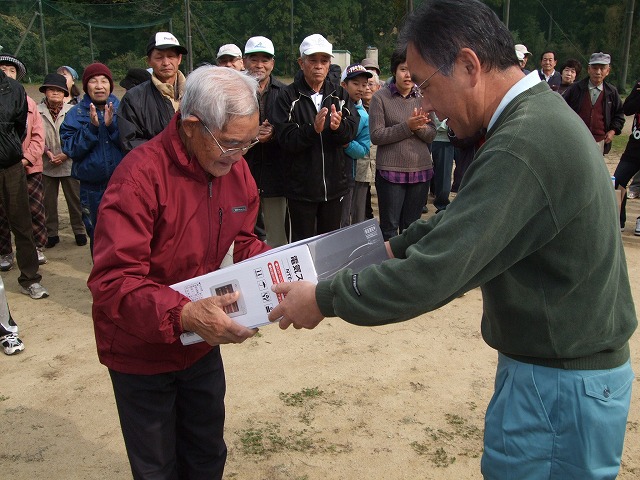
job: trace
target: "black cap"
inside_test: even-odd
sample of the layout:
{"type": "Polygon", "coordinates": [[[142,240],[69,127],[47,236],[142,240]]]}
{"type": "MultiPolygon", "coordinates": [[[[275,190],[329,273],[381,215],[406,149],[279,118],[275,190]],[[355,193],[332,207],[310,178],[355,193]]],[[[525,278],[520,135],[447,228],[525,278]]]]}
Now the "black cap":
{"type": "Polygon", "coordinates": [[[127,71],[125,78],[118,84],[122,87],[128,90],[150,79],[151,75],[146,69],[140,68],[132,68],[127,71]]]}

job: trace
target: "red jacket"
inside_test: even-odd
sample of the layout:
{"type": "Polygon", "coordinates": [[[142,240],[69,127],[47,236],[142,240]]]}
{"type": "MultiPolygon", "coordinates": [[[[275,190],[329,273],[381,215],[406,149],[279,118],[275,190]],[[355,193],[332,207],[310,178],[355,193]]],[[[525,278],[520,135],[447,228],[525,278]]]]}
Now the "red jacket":
{"type": "Polygon", "coordinates": [[[153,374],[186,369],[212,349],[206,342],[183,347],[178,337],[182,333],[180,318],[182,306],[190,300],[167,286],[218,269],[231,244],[235,241],[234,258],[236,262],[258,254],[270,248],[252,233],[259,205],[257,189],[245,160],[238,161],[226,176],[215,178],[204,171],[196,159],[189,156],[178,134],[176,114],[165,130],[153,139],[130,152],[114,172],[100,205],[94,245],[94,266],[87,283],[93,295],[93,317],[99,360],[106,366],[119,372],[137,374],[153,374]]]}

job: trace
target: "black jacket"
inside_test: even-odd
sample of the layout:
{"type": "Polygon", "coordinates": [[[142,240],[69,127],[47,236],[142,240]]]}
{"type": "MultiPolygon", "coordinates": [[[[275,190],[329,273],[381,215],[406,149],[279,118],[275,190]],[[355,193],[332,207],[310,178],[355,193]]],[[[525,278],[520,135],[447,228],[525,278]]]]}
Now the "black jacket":
{"type": "Polygon", "coordinates": [[[624,154],[628,155],[632,155],[637,158],[640,157],[640,79],[634,85],[631,91],[624,101],[623,108],[624,114],[628,116],[633,115],[633,120],[631,132],[624,154]]]}
{"type": "Polygon", "coordinates": [[[23,86],[17,81],[7,77],[5,73],[0,70],[0,168],[3,169],[10,167],[21,161],[23,157],[22,140],[25,136],[28,111],[26,93],[23,86]]]}
{"type": "MultiPolygon", "coordinates": [[[[620,134],[625,122],[625,118],[621,99],[616,88],[605,81],[603,84],[604,100],[604,117],[605,131],[614,130],[616,135],[620,134]]],[[[575,83],[564,92],[563,97],[571,108],[577,113],[579,112],[584,96],[589,94],[588,89],[589,78],[586,78],[575,83]]],[[[611,150],[612,142],[604,145],[604,154],[608,153],[611,150]]]]}
{"type": "Polygon", "coordinates": [[[319,135],[314,128],[314,121],[317,114],[316,107],[311,97],[314,93],[302,76],[283,89],[278,98],[274,118],[277,138],[285,154],[287,169],[287,182],[285,195],[289,198],[300,201],[321,202],[335,199],[344,195],[348,189],[345,167],[346,155],[343,147],[356,137],[359,120],[359,116],[348,94],[342,87],[334,85],[326,78],[322,90],[322,107],[327,107],[330,111],[333,104],[342,114],[342,120],[338,129],[334,131],[330,129],[330,115],[326,116],[324,130],[319,135]]]}
{"type": "MultiPolygon", "coordinates": [[[[550,88],[554,91],[558,91],[559,88],[562,82],[562,78],[560,72],[554,70],[554,72],[547,82],[550,88]]],[[[545,76],[539,68],[538,75],[542,81],[546,81],[545,76]]]]}
{"type": "Polygon", "coordinates": [[[175,112],[169,99],[163,97],[151,80],[148,80],[127,91],[122,99],[117,113],[121,147],[125,154],[137,146],[151,139],[161,132],[169,123],[175,112]]]}
{"type": "MultiPolygon", "coordinates": [[[[285,180],[286,170],[284,162],[284,154],[275,136],[267,143],[259,143],[244,155],[258,188],[261,197],[280,197],[285,195],[285,180]]],[[[269,86],[267,87],[265,112],[260,112],[260,124],[266,119],[273,125],[274,121],[274,112],[279,94],[286,85],[271,75],[269,86]]]]}

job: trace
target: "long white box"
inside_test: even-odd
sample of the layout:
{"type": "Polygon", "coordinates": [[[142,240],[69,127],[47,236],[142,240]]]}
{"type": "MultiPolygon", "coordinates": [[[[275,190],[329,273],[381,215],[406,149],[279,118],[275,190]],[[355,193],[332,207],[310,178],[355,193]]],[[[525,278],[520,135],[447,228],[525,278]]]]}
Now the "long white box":
{"type": "MultiPolygon", "coordinates": [[[[319,280],[331,279],[339,271],[344,268],[351,268],[355,274],[370,264],[377,264],[388,258],[381,231],[376,220],[367,220],[365,222],[271,250],[262,254],[205,275],[171,285],[172,288],[188,297],[193,301],[208,297],[236,291],[241,292],[238,301],[224,309],[229,316],[242,325],[252,328],[269,324],[268,315],[283,298],[281,294],[277,295],[271,290],[272,285],[284,282],[305,280],[315,283],[319,280]]],[[[186,332],[181,335],[181,342],[186,345],[202,341],[201,337],[193,332],[186,332]]]]}

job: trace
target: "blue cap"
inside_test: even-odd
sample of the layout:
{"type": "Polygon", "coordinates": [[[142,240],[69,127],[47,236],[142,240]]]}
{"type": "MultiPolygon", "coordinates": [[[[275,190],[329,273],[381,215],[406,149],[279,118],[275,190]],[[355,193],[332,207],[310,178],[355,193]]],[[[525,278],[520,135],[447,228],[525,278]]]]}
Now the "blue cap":
{"type": "Polygon", "coordinates": [[[65,68],[71,75],[74,81],[78,79],[78,75],[76,71],[76,70],[69,66],[66,66],[66,65],[62,67],[65,68]]]}

